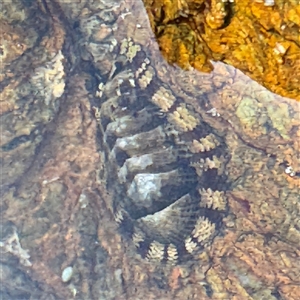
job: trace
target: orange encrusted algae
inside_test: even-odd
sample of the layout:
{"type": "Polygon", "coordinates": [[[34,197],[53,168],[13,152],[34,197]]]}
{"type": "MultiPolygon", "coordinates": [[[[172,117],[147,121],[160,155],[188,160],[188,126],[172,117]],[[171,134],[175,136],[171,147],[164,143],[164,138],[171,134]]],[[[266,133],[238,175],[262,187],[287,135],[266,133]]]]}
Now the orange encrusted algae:
{"type": "Polygon", "coordinates": [[[152,29],[156,36],[163,55],[170,63],[174,63],[185,69],[192,67],[205,72],[213,70],[210,60],[225,62],[239,69],[272,91],[284,96],[300,100],[300,79],[292,75],[300,73],[300,37],[299,33],[300,19],[300,5],[291,0],[274,2],[246,0],[237,1],[177,0],[167,0],[156,2],[152,0],[143,0],[148,13],[152,29]]]}

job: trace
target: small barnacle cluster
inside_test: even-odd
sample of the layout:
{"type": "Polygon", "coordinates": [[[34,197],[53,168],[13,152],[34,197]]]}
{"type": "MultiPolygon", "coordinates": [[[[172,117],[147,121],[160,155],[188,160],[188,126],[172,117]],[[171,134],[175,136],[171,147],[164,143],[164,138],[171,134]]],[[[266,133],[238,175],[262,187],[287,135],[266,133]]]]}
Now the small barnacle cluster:
{"type": "Polygon", "coordinates": [[[192,131],[192,130],[196,128],[197,125],[199,125],[199,120],[187,109],[185,104],[181,103],[174,111],[168,115],[168,119],[170,123],[174,125],[176,129],[182,132],[192,131]]]}
{"type": "Polygon", "coordinates": [[[104,87],[104,83],[102,82],[100,82],[98,86],[98,90],[96,92],[95,96],[101,98],[103,94],[104,87]]]}
{"type": "Polygon", "coordinates": [[[149,58],[145,58],[140,67],[136,70],[135,75],[136,78],[138,83],[141,88],[141,89],[145,89],[150,83],[154,77],[155,73],[153,67],[149,66],[150,64],[150,60],[149,58]]]}
{"type": "Polygon", "coordinates": [[[139,86],[143,89],[144,89],[149,85],[153,78],[155,73],[152,67],[149,67],[138,79],[139,86]]]}
{"type": "Polygon", "coordinates": [[[285,173],[291,177],[293,177],[297,174],[296,173],[292,167],[291,166],[287,166],[285,169],[285,173]]]}
{"type": "Polygon", "coordinates": [[[141,47],[133,42],[131,38],[124,38],[122,42],[120,48],[120,55],[125,55],[128,61],[131,62],[132,62],[137,53],[141,50],[141,47]]]}
{"type": "Polygon", "coordinates": [[[146,71],[150,63],[150,59],[149,58],[145,58],[141,65],[137,70],[135,73],[136,77],[139,77],[141,73],[142,74],[145,70],[146,71]]]}
{"type": "Polygon", "coordinates": [[[218,117],[221,115],[217,112],[216,108],[213,108],[205,112],[208,114],[209,114],[214,117],[218,117]]]}

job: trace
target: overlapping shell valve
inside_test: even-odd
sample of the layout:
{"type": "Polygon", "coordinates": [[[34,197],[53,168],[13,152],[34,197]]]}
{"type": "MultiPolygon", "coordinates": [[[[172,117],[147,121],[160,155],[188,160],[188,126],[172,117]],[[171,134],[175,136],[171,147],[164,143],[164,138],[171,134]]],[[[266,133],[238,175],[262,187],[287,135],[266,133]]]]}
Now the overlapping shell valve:
{"type": "Polygon", "coordinates": [[[223,219],[227,211],[225,165],[228,159],[225,144],[222,137],[218,136],[210,126],[201,120],[200,116],[185,104],[183,100],[175,96],[170,88],[162,83],[156,75],[149,59],[140,51],[129,50],[128,41],[120,46],[122,66],[120,73],[115,67],[114,73],[110,75],[106,84],[101,84],[101,104],[98,119],[103,138],[107,161],[106,178],[108,189],[113,191],[113,203],[115,219],[121,230],[134,244],[138,253],[149,260],[174,264],[180,263],[199,254],[221,231],[223,219]]]}

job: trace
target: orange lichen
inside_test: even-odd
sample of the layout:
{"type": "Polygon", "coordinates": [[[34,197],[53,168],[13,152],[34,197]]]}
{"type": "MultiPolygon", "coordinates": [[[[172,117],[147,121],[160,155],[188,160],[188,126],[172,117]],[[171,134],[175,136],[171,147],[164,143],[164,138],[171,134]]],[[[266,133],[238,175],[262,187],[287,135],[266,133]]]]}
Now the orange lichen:
{"type": "Polygon", "coordinates": [[[300,79],[292,74],[300,73],[300,49],[299,45],[300,39],[299,33],[300,19],[300,5],[296,5],[293,1],[277,1],[275,5],[264,5],[264,1],[258,1],[247,0],[231,2],[215,0],[211,1],[201,0],[197,1],[187,0],[168,0],[156,2],[152,0],[143,0],[150,18],[151,26],[157,37],[162,53],[170,63],[175,63],[188,70],[191,66],[201,71],[208,72],[212,70],[210,60],[221,61],[231,64],[276,93],[300,100],[300,79]]]}

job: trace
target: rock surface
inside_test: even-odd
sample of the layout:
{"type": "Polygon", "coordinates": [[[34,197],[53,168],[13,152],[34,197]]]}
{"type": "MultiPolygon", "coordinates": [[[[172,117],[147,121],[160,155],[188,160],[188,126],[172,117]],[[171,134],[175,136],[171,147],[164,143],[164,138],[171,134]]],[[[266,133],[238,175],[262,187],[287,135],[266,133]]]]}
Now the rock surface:
{"type": "Polygon", "coordinates": [[[299,192],[300,180],[300,107],[298,102],[273,94],[232,67],[221,63],[214,63],[214,72],[207,74],[194,70],[184,71],[165,62],[159,51],[144,8],[140,1],[89,1],[73,2],[47,0],[31,6],[23,6],[23,2],[14,1],[2,6],[4,13],[0,21],[6,24],[2,29],[9,55],[3,54],[4,67],[1,74],[1,168],[2,172],[1,193],[1,265],[5,275],[0,294],[6,299],[185,299],[300,299],[299,276],[300,206],[299,192]],[[117,190],[112,183],[108,173],[115,165],[108,155],[110,151],[110,140],[103,138],[109,127],[114,136],[122,131],[122,122],[114,129],[114,124],[124,117],[129,123],[136,116],[134,107],[113,99],[123,99],[124,92],[130,95],[129,99],[154,106],[151,118],[161,117],[178,130],[186,130],[196,141],[187,153],[208,146],[198,131],[194,131],[193,122],[201,122],[200,129],[222,141],[220,152],[230,155],[217,175],[225,174],[227,179],[222,183],[227,201],[220,231],[214,237],[193,259],[174,265],[148,261],[139,257],[130,236],[119,233],[114,217],[117,190]],[[173,98],[179,100],[186,110],[176,108],[177,113],[188,112],[179,118],[169,106],[173,98]],[[69,266],[73,266],[73,275],[69,283],[62,283],[61,272],[69,266]],[[163,89],[168,97],[153,97],[163,89]],[[129,76],[122,82],[118,81],[121,73],[129,76]],[[136,86],[124,91],[133,81],[136,86]]]}

